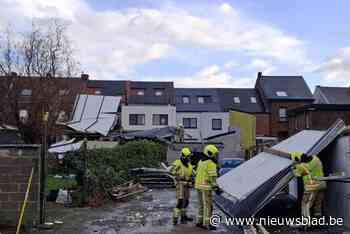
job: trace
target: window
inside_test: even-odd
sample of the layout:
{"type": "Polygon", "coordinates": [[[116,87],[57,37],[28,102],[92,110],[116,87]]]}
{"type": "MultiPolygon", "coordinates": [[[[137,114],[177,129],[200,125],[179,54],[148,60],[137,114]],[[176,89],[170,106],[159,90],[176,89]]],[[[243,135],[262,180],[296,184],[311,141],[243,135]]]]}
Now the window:
{"type": "Polygon", "coordinates": [[[27,122],[28,118],[28,111],[24,109],[23,109],[19,111],[19,117],[21,122],[23,123],[27,122]]]}
{"type": "Polygon", "coordinates": [[[252,103],[257,103],[256,97],[252,97],[250,98],[251,102],[252,103]]]}
{"type": "Polygon", "coordinates": [[[277,96],[282,97],[286,97],[287,95],[288,94],[284,91],[277,91],[276,94],[277,96]]]}
{"type": "Polygon", "coordinates": [[[198,104],[211,103],[211,96],[197,96],[197,100],[198,104]]]}
{"type": "Polygon", "coordinates": [[[168,125],[168,115],[164,114],[153,114],[152,119],[152,124],[155,125],[168,125]]]}
{"type": "Polygon", "coordinates": [[[21,91],[21,95],[24,96],[31,96],[32,94],[32,90],[30,89],[24,89],[21,91]]]}
{"type": "Polygon", "coordinates": [[[222,119],[212,119],[212,130],[222,130],[222,119]]]}
{"type": "Polygon", "coordinates": [[[100,95],[101,93],[101,91],[99,90],[95,90],[94,94],[96,95],[100,95]]]}
{"type": "Polygon", "coordinates": [[[58,122],[63,121],[65,121],[67,119],[66,116],[67,118],[66,113],[65,111],[60,111],[58,115],[57,120],[58,122]]]}
{"type": "Polygon", "coordinates": [[[188,96],[182,96],[182,103],[185,104],[189,104],[190,102],[190,97],[188,96]]]}
{"type": "Polygon", "coordinates": [[[238,97],[234,97],[234,103],[240,103],[240,98],[238,97]]]}
{"type": "Polygon", "coordinates": [[[203,104],[204,102],[204,97],[200,96],[198,98],[197,96],[197,101],[199,104],[203,104]]]}
{"type": "Polygon", "coordinates": [[[184,128],[189,128],[196,129],[197,127],[197,118],[183,118],[183,124],[184,128]]]}
{"type": "Polygon", "coordinates": [[[155,94],[154,92],[155,96],[162,96],[163,94],[163,89],[155,89],[155,94]]]}
{"type": "Polygon", "coordinates": [[[286,122],[287,120],[287,109],[283,107],[280,107],[279,110],[279,121],[282,122],[286,122]]]}
{"type": "Polygon", "coordinates": [[[145,114],[130,114],[129,117],[129,125],[145,125],[145,114]]]}

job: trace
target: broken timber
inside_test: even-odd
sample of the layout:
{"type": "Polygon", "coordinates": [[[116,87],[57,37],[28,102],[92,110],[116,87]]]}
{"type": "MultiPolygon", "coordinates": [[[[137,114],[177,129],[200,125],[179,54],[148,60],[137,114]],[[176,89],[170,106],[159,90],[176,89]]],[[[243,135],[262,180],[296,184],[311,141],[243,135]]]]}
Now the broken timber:
{"type": "Polygon", "coordinates": [[[137,194],[143,193],[143,192],[147,191],[147,188],[138,183],[135,184],[131,181],[119,186],[113,188],[111,194],[112,198],[115,200],[119,200],[127,198],[137,194]]]}

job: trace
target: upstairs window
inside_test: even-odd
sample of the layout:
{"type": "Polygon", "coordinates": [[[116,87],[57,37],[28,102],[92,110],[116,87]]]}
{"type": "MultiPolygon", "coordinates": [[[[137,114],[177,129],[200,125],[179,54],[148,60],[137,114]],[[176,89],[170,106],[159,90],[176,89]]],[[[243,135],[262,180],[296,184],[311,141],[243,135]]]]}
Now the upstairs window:
{"type": "Polygon", "coordinates": [[[168,115],[164,114],[153,114],[152,119],[152,124],[155,126],[164,125],[168,125],[168,115]]]}
{"type": "Polygon", "coordinates": [[[130,114],[129,117],[129,125],[145,125],[145,114],[130,114]]]}
{"type": "Polygon", "coordinates": [[[250,98],[251,102],[252,103],[257,103],[257,101],[256,97],[252,97],[250,98]]]}
{"type": "Polygon", "coordinates": [[[24,89],[21,91],[21,95],[24,96],[31,96],[32,94],[32,90],[30,89],[24,89]]]}
{"type": "Polygon", "coordinates": [[[190,102],[190,97],[188,96],[182,96],[182,103],[185,104],[189,104],[190,102]]]}
{"type": "Polygon", "coordinates": [[[145,95],[145,90],[144,89],[140,89],[136,88],[138,89],[132,89],[132,95],[143,96],[145,95]]]}
{"type": "Polygon", "coordinates": [[[162,89],[155,89],[155,93],[154,91],[155,96],[163,96],[164,90],[162,89]]]}
{"type": "Polygon", "coordinates": [[[63,110],[59,112],[57,119],[58,122],[66,121],[67,120],[67,116],[65,110],[64,112],[63,110]]]}
{"type": "Polygon", "coordinates": [[[287,97],[288,96],[286,92],[284,91],[277,91],[276,94],[277,96],[282,97],[287,97]]]}
{"type": "Polygon", "coordinates": [[[283,107],[280,107],[279,110],[279,121],[282,122],[286,122],[287,120],[287,108],[283,107]]]}
{"type": "Polygon", "coordinates": [[[240,98],[238,97],[234,97],[234,103],[240,103],[240,98]]]}
{"type": "Polygon", "coordinates": [[[97,95],[101,95],[101,91],[99,90],[95,90],[94,94],[97,95]]]}
{"type": "Polygon", "coordinates": [[[183,124],[184,128],[191,129],[197,129],[197,118],[183,118],[183,124]]]}
{"type": "Polygon", "coordinates": [[[28,111],[24,109],[21,109],[19,112],[19,118],[22,123],[26,123],[28,119],[28,111]]]}

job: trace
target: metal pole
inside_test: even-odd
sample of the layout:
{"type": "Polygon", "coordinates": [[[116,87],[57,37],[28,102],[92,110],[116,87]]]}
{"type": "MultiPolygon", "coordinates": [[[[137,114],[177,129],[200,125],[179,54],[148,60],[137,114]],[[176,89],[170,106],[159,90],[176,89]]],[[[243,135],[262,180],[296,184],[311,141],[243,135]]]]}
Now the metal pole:
{"type": "Polygon", "coordinates": [[[40,165],[40,170],[41,168],[40,175],[40,213],[39,211],[40,219],[40,224],[44,224],[45,222],[45,197],[46,177],[47,169],[46,165],[47,149],[47,129],[49,113],[47,112],[43,112],[43,123],[44,127],[42,143],[42,147],[40,165]]]}

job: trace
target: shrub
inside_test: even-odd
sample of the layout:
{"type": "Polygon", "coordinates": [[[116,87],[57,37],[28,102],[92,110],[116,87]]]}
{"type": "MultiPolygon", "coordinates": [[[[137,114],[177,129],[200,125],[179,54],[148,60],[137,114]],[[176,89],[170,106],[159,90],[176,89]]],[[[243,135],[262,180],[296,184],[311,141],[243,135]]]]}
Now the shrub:
{"type": "MultiPolygon", "coordinates": [[[[159,167],[160,163],[166,159],[166,146],[160,143],[153,142],[151,141],[141,140],[139,141],[131,141],[125,144],[116,146],[115,148],[107,149],[101,149],[89,150],[87,153],[89,189],[89,194],[103,193],[106,196],[106,190],[112,186],[124,183],[129,180],[133,179],[129,169],[140,167],[159,167]]],[[[81,152],[77,155],[72,155],[64,158],[67,166],[74,170],[77,175],[78,184],[82,184],[82,180],[84,157],[83,153],[81,152]]]]}

